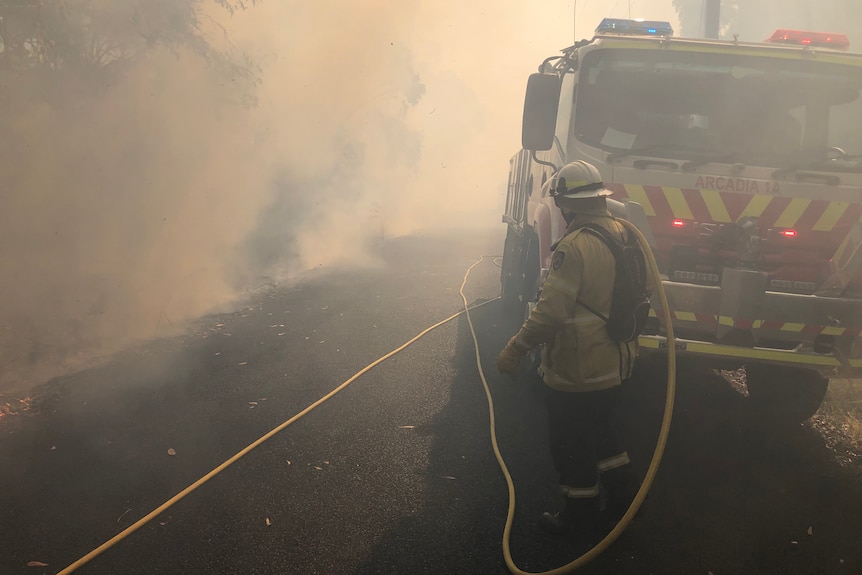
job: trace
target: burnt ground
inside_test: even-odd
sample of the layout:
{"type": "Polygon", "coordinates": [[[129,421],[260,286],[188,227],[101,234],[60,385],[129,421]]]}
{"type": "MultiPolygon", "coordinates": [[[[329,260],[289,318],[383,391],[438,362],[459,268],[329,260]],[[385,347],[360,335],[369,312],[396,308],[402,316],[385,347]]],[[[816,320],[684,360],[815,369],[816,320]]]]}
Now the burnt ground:
{"type": "MultiPolygon", "coordinates": [[[[27,402],[6,398],[0,420],[0,575],[55,573],[127,527],[260,436],[303,409],[376,358],[461,308],[457,288],[476,255],[498,252],[502,237],[475,234],[464,237],[402,239],[380,247],[386,265],[379,268],[319,272],[261,293],[235,311],[206,318],[184,337],[158,341],[122,354],[101,366],[61,378],[34,390],[27,402]]],[[[77,572],[83,574],[240,574],[506,573],[500,544],[508,504],[504,481],[491,451],[486,398],[478,378],[472,338],[463,316],[426,336],[266,443],[77,572]]],[[[859,420],[862,385],[857,381],[834,382],[821,412],[806,424],[782,428],[757,415],[732,378],[680,363],[674,420],[665,455],[643,518],[581,573],[687,575],[857,574],[862,571],[862,467],[859,420]]],[[[538,514],[559,504],[546,445],[542,388],[525,373],[516,381],[493,372],[494,357],[519,324],[494,301],[472,313],[494,402],[499,444],[516,484],[517,506],[511,541],[515,563],[529,571],[547,570],[574,559],[578,553],[567,542],[545,536],[534,524],[538,514]]],[[[644,360],[627,388],[623,416],[632,459],[644,471],[652,454],[664,403],[665,374],[661,362],[644,360]]],[[[467,291],[470,302],[486,302],[499,294],[498,271],[488,259],[470,275],[467,291]]]]}

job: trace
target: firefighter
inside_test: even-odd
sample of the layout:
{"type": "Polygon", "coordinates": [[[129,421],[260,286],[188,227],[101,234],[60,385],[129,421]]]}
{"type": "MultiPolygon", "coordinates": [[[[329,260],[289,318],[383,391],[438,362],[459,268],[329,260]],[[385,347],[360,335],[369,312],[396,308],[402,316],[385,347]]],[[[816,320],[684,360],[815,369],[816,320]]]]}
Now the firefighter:
{"type": "Polygon", "coordinates": [[[608,315],[615,273],[614,257],[602,240],[576,228],[592,221],[624,240],[628,231],[607,212],[606,197],[613,192],[605,188],[598,170],[587,162],[577,161],[563,166],[552,182],[551,192],[568,225],[564,236],[554,247],[551,267],[538,302],[516,335],[511,338],[498,357],[497,365],[500,372],[515,375],[521,359],[534,347],[544,344],[540,369],[546,387],[550,450],[554,465],[559,474],[559,486],[565,502],[562,510],[556,513],[544,512],[539,525],[551,533],[570,536],[579,541],[592,543],[621,518],[637,493],[639,481],[627,453],[621,446],[612,416],[620,399],[621,384],[631,376],[637,350],[636,343],[619,343],[609,338],[603,320],[579,303],[608,315]]]}

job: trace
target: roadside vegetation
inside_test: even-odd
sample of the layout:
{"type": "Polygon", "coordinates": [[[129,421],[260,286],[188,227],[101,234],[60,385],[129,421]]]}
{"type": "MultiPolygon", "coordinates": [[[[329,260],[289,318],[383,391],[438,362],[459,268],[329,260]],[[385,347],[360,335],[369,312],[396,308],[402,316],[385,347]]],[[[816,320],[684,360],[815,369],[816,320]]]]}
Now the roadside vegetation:
{"type": "MultiPolygon", "coordinates": [[[[187,315],[192,317],[218,298],[213,292],[221,279],[212,253],[225,252],[220,237],[208,230],[221,216],[213,206],[213,195],[226,189],[234,193],[243,180],[228,167],[239,156],[234,143],[225,141],[224,134],[237,132],[231,122],[255,104],[260,72],[250,58],[233,46],[223,25],[233,14],[256,4],[256,0],[0,0],[0,205],[0,256],[5,280],[0,289],[0,393],[19,392],[25,385],[82,367],[137,340],[170,332],[187,315]],[[208,289],[185,290],[193,294],[184,301],[182,287],[194,280],[208,289]],[[190,241],[206,234],[214,239],[190,241]]],[[[232,205],[228,213],[241,212],[232,205]]]]}

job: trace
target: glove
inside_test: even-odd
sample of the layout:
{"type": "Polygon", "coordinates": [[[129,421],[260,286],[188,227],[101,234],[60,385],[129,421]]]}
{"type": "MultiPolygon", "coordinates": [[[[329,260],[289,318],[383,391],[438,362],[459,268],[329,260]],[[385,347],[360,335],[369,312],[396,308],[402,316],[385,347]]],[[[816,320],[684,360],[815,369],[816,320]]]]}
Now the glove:
{"type": "Polygon", "coordinates": [[[497,365],[499,372],[511,375],[516,375],[520,361],[524,354],[516,348],[515,339],[513,336],[509,341],[497,358],[497,365]]]}

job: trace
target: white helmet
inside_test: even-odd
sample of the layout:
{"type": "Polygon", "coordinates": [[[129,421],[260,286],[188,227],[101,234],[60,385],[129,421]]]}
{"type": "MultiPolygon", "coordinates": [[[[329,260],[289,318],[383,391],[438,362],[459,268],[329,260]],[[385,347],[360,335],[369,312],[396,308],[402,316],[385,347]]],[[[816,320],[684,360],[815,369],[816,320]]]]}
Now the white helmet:
{"type": "Polygon", "coordinates": [[[554,198],[579,199],[610,196],[613,192],[605,188],[601,175],[596,167],[584,161],[578,160],[564,166],[554,177],[550,193],[554,198]]]}

